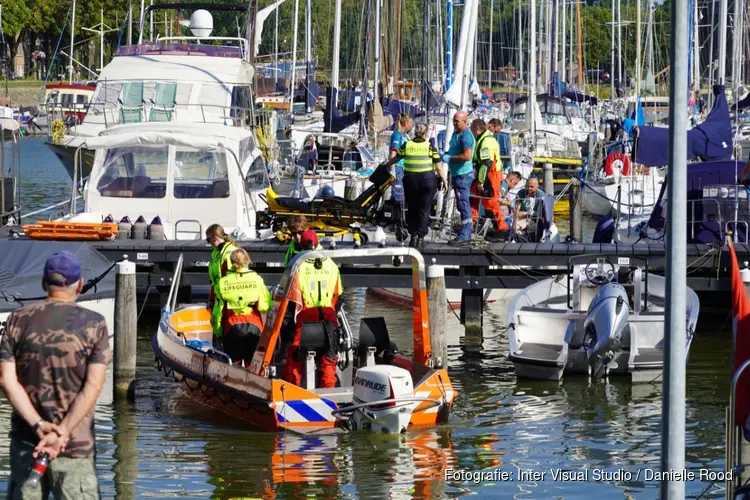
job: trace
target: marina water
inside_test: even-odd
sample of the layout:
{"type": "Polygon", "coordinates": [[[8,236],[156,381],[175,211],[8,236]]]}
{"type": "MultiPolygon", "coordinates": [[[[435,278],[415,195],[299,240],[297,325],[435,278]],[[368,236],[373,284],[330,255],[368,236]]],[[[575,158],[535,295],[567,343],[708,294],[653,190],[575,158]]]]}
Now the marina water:
{"type": "MultiPolygon", "coordinates": [[[[307,438],[288,434],[262,433],[198,404],[181,393],[173,379],[156,370],[150,340],[158,321],[158,310],[146,307],[139,321],[138,364],[135,404],[96,405],[97,467],[102,498],[430,498],[453,498],[472,495],[482,498],[657,498],[662,410],[661,383],[634,385],[616,378],[607,383],[590,384],[585,377],[566,377],[562,383],[516,380],[512,364],[507,360],[508,346],[505,331],[506,301],[486,307],[483,340],[465,338],[455,314],[448,313],[449,368],[451,380],[460,392],[448,424],[436,429],[414,430],[398,437],[361,433],[307,438]]],[[[728,400],[731,335],[731,318],[702,317],[687,366],[686,470],[695,477],[685,485],[688,498],[723,498],[723,482],[716,475],[724,472],[724,409],[728,400]]],[[[22,139],[24,213],[67,198],[71,181],[57,160],[37,138],[22,139]]],[[[392,340],[405,352],[411,352],[410,311],[385,302],[360,288],[345,293],[351,324],[356,330],[361,316],[385,316],[392,340]]],[[[10,405],[0,398],[0,497],[5,495],[10,468],[9,454],[10,405]]]]}

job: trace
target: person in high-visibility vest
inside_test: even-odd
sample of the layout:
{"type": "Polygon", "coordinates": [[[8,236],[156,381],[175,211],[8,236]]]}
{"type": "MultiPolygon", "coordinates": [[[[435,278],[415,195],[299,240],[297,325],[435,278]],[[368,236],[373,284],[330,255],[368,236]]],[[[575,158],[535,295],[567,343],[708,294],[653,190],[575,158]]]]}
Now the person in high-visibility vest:
{"type": "MultiPolygon", "coordinates": [[[[207,308],[212,311],[212,315],[221,316],[221,309],[216,300],[215,288],[221,278],[225,276],[230,267],[230,256],[232,252],[238,248],[231,236],[227,234],[222,226],[218,224],[213,224],[206,229],[206,240],[213,249],[211,255],[208,269],[209,279],[211,287],[207,308]]],[[[221,337],[221,324],[219,321],[214,328],[214,333],[216,337],[221,337]]]]}
{"type": "Polygon", "coordinates": [[[476,118],[471,125],[472,132],[476,138],[476,145],[473,157],[473,161],[477,175],[472,187],[471,209],[473,218],[477,219],[479,215],[479,208],[480,200],[484,207],[486,216],[492,221],[496,232],[506,232],[509,228],[500,210],[499,198],[503,176],[499,145],[488,129],[484,121],[476,118]]]}
{"type": "MultiPolygon", "coordinates": [[[[303,262],[299,267],[290,288],[290,299],[296,303],[295,332],[294,338],[288,350],[284,379],[289,382],[299,386],[302,382],[303,361],[298,356],[298,348],[300,344],[301,326],[303,322],[325,322],[330,333],[338,326],[337,309],[339,298],[343,291],[337,265],[329,258],[303,262]]],[[[336,356],[333,345],[330,350],[316,359],[320,373],[319,381],[315,387],[326,388],[336,387],[336,356]]],[[[301,244],[302,250],[314,250],[318,245],[318,239],[315,231],[307,230],[302,235],[301,244]]]]}
{"type": "Polygon", "coordinates": [[[302,215],[291,217],[289,224],[289,227],[292,237],[284,259],[284,267],[286,267],[289,261],[295,256],[302,251],[299,245],[301,236],[308,227],[308,223],[306,217],[302,215]]]}
{"type": "Polygon", "coordinates": [[[421,123],[415,126],[415,138],[404,143],[399,149],[396,154],[386,165],[402,161],[404,165],[404,176],[403,181],[405,198],[407,210],[407,229],[411,237],[409,246],[424,251],[424,238],[428,234],[430,213],[439,182],[447,190],[447,183],[440,167],[442,160],[439,151],[427,141],[428,125],[421,123]]]}
{"type": "Polygon", "coordinates": [[[230,257],[232,268],[226,275],[220,279],[216,287],[217,302],[221,307],[221,315],[211,320],[221,322],[221,327],[224,350],[237,365],[243,363],[248,368],[261,334],[264,321],[262,314],[268,311],[271,305],[271,295],[262,278],[255,272],[249,269],[250,259],[246,251],[241,248],[233,251],[230,257]]]}

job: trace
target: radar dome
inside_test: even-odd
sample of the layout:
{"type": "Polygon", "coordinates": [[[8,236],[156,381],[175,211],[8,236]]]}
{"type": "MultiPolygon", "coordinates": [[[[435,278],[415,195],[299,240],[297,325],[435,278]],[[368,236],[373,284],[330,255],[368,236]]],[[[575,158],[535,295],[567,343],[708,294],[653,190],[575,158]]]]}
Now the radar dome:
{"type": "Polygon", "coordinates": [[[210,12],[203,9],[194,11],[190,19],[190,28],[194,37],[206,37],[210,36],[213,29],[213,18],[210,12]]]}

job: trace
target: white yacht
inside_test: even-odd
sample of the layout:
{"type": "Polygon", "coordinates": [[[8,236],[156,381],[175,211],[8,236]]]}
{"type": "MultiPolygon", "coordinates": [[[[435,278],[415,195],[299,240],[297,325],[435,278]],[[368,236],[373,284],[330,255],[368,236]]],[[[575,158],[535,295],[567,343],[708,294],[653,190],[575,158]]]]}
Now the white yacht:
{"type": "MultiPolygon", "coordinates": [[[[144,26],[142,21],[138,44],[119,47],[112,61],[102,69],[94,94],[82,123],[70,128],[64,135],[51,137],[47,144],[61,160],[69,174],[73,177],[73,155],[89,138],[98,136],[102,131],[119,124],[140,124],[153,122],[179,124],[197,123],[242,128],[254,127],[256,117],[252,105],[253,94],[252,85],[254,70],[251,64],[248,39],[240,37],[210,37],[213,27],[212,13],[199,9],[201,4],[197,4],[189,22],[193,36],[158,37],[152,43],[143,38],[144,26]]],[[[85,178],[91,169],[94,153],[85,149],[82,153],[82,173],[85,178]]],[[[226,10],[230,7],[247,7],[217,4],[212,10],[226,10]]],[[[191,3],[181,4],[181,10],[191,10],[191,3]]]]}
{"type": "MultiPolygon", "coordinates": [[[[73,196],[70,214],[61,221],[91,223],[120,222],[118,238],[129,238],[132,222],[140,223],[145,231],[148,224],[149,239],[202,239],[206,228],[213,223],[220,224],[237,239],[265,238],[271,235],[256,229],[256,212],[267,207],[262,197],[269,185],[266,165],[251,131],[240,127],[227,127],[216,124],[184,124],[178,127],[168,123],[142,123],[135,125],[118,125],[103,131],[98,137],[86,138],[80,147],[95,151],[91,173],[82,189],[84,211],[78,214],[73,196]]],[[[81,169],[77,167],[73,176],[75,185],[81,169]]]]}

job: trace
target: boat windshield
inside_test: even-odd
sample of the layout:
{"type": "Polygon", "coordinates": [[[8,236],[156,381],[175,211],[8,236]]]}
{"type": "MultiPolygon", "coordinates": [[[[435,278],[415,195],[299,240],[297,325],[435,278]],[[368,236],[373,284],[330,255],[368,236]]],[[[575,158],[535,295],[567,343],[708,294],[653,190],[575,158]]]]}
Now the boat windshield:
{"type": "Polygon", "coordinates": [[[514,120],[524,120],[526,115],[527,100],[513,104],[511,111],[511,115],[514,120]]]}
{"type": "Polygon", "coordinates": [[[567,104],[567,109],[568,115],[572,118],[582,118],[583,116],[581,110],[577,105],[573,104],[569,104],[568,106],[567,104]]]}
{"type": "Polygon", "coordinates": [[[542,99],[538,101],[542,118],[542,122],[545,124],[560,125],[565,125],[569,123],[569,121],[565,113],[565,107],[562,101],[550,99],[542,99]]]}
{"type": "Polygon", "coordinates": [[[169,154],[169,149],[165,146],[154,147],[140,146],[129,146],[125,147],[113,148],[107,151],[102,175],[98,181],[97,188],[101,196],[121,198],[164,198],[166,194],[169,154]]]}
{"type": "Polygon", "coordinates": [[[175,155],[174,182],[174,197],[181,199],[189,198],[193,199],[200,198],[225,198],[229,196],[230,192],[228,176],[226,152],[220,151],[206,152],[191,148],[177,148],[175,155]]]}

